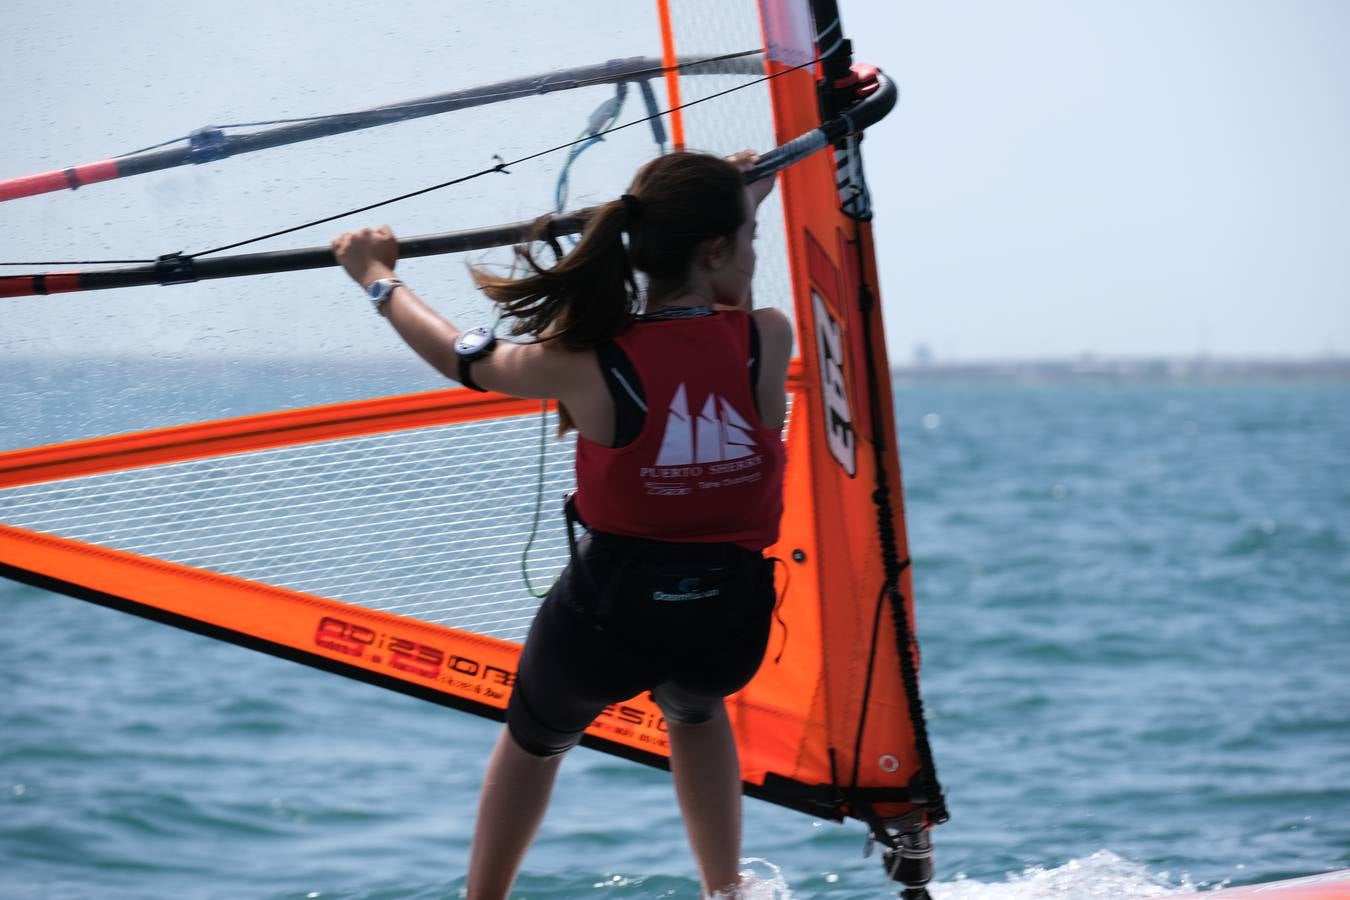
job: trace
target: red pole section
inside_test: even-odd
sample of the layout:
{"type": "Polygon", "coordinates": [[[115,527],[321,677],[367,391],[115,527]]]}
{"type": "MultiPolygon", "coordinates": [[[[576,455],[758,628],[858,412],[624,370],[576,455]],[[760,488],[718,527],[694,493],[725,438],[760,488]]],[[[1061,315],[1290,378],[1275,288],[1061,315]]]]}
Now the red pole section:
{"type": "Polygon", "coordinates": [[[0,298],[8,298],[80,291],[86,289],[80,282],[81,272],[54,272],[35,275],[0,276],[0,298]]]}
{"type": "Polygon", "coordinates": [[[118,163],[113,159],[62,169],[0,181],[0,202],[45,193],[68,189],[75,189],[83,185],[119,178],[118,163]]]}

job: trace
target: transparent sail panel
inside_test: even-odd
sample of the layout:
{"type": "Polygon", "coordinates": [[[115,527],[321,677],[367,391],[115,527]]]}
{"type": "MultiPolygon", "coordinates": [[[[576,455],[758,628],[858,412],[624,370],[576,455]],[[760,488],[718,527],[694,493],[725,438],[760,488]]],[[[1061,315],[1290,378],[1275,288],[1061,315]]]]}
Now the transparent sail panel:
{"type": "MultiPolygon", "coordinates": [[[[0,152],[0,179],[109,159],[211,126],[265,123],[356,110],[620,59],[662,59],[656,3],[594,0],[547,9],[523,0],[493,4],[466,21],[462,7],[426,0],[400,4],[398,31],[390,31],[381,7],[300,0],[282,5],[247,1],[194,15],[192,40],[145,40],[131,57],[102,38],[113,30],[158,36],[177,8],[157,2],[69,17],[26,2],[8,27],[7,86],[0,107],[8,127],[0,152]],[[81,54],[75,66],[60,48],[81,54]]],[[[171,286],[6,299],[0,341],[0,379],[11,390],[0,412],[0,450],[267,411],[433,389],[446,384],[410,352],[340,270],[326,269],[171,286]]],[[[597,107],[617,94],[614,84],[592,84],[309,141],[15,200],[0,205],[0,243],[5,261],[149,260],[176,251],[193,254],[413,192],[567,143],[581,136],[597,107]]],[[[567,153],[559,151],[397,203],[228,251],[235,253],[324,246],[341,230],[386,222],[402,237],[527,220],[552,209],[567,153]]],[[[495,313],[473,287],[466,265],[506,266],[508,249],[400,261],[399,273],[426,301],[461,326],[491,324],[495,313]]],[[[607,136],[580,155],[570,169],[566,205],[575,208],[617,197],[639,165],[662,152],[647,124],[640,123],[607,136]]],[[[773,145],[767,88],[760,84],[684,111],[689,146],[716,153],[773,145]]],[[[762,45],[755,2],[672,3],[681,57],[755,50],[762,45]]],[[[789,306],[780,202],[773,198],[762,216],[757,303],[789,306]]],[[[762,74],[751,63],[744,74],[682,76],[685,101],[751,82],[762,74]]],[[[637,85],[631,83],[617,121],[636,122],[649,114],[637,85]]],[[[1,268],[6,274],[99,267],[86,265],[1,268]]],[[[669,105],[660,73],[650,80],[659,107],[669,105]]]]}

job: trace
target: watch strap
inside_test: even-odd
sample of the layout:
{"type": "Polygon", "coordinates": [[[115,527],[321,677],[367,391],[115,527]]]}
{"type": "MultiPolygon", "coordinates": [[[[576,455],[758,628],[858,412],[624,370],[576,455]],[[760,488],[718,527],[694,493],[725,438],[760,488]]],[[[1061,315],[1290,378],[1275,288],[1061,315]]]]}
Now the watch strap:
{"type": "Polygon", "coordinates": [[[453,348],[458,358],[458,381],[466,387],[479,392],[487,392],[472,378],[471,367],[472,363],[490,354],[496,348],[497,340],[492,327],[480,326],[462,332],[456,340],[453,348]]]}
{"type": "Polygon", "coordinates": [[[478,392],[486,392],[486,390],[476,383],[472,377],[471,372],[471,367],[473,362],[482,357],[470,358],[462,355],[458,357],[458,366],[459,382],[465,387],[478,392]]]}

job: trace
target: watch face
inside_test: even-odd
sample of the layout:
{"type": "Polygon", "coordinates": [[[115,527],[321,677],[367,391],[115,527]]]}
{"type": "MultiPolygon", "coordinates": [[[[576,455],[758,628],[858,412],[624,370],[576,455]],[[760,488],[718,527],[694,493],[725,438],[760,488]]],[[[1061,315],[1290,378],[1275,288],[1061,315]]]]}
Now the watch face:
{"type": "Polygon", "coordinates": [[[482,326],[461,333],[456,342],[456,351],[462,355],[468,356],[478,353],[493,339],[490,331],[482,326]]]}
{"type": "Polygon", "coordinates": [[[387,280],[382,279],[374,282],[367,288],[368,295],[375,300],[381,299],[390,292],[391,286],[387,280]]]}

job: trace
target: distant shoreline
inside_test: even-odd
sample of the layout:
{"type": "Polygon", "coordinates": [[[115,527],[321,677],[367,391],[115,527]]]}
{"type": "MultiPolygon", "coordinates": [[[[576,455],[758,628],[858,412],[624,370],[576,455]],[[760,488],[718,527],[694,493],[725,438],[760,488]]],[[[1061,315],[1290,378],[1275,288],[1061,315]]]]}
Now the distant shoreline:
{"type": "Polygon", "coordinates": [[[949,362],[928,361],[916,364],[892,366],[892,377],[902,383],[996,382],[1008,384],[1093,383],[1232,383],[1256,381],[1301,383],[1318,382],[1350,382],[1350,357],[1330,357],[1319,359],[1254,359],[1211,357],[1109,357],[1084,356],[1070,359],[1020,360],[949,362]]]}

